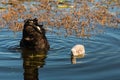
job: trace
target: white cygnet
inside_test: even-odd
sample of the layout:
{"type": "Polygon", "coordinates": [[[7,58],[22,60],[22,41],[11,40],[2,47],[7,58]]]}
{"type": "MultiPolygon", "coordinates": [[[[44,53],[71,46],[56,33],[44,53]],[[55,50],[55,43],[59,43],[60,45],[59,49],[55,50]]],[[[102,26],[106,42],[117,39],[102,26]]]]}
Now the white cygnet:
{"type": "Polygon", "coordinates": [[[78,44],[74,46],[71,50],[72,55],[71,56],[71,60],[72,64],[76,64],[77,63],[76,60],[78,58],[83,58],[85,55],[85,50],[84,45],[78,44]]]}
{"type": "Polygon", "coordinates": [[[72,56],[79,57],[77,56],[81,57],[84,57],[85,53],[85,50],[84,45],[78,44],[76,45],[71,49],[72,55],[72,56]]]}

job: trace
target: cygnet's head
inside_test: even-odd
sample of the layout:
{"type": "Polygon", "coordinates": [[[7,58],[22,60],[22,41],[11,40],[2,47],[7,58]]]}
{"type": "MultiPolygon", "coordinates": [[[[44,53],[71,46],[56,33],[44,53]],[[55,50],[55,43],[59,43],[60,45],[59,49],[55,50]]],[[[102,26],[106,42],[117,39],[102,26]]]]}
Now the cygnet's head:
{"type": "Polygon", "coordinates": [[[84,45],[82,45],[78,44],[74,46],[71,50],[72,56],[74,56],[79,57],[77,56],[81,57],[84,57],[85,53],[85,50],[84,45]]]}

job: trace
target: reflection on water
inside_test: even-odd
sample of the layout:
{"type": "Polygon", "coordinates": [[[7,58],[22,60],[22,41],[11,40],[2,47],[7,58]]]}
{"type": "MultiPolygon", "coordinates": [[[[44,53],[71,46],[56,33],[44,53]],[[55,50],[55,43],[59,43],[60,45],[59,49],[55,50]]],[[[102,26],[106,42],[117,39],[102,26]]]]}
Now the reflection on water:
{"type": "Polygon", "coordinates": [[[47,51],[43,50],[39,51],[39,52],[27,50],[22,50],[23,65],[24,71],[24,80],[39,80],[38,76],[39,74],[38,69],[43,67],[45,63],[45,60],[47,51]]]}
{"type": "Polygon", "coordinates": [[[82,58],[86,57],[84,56],[86,55],[75,56],[71,55],[71,63],[73,64],[77,64],[77,59],[82,58]]]}

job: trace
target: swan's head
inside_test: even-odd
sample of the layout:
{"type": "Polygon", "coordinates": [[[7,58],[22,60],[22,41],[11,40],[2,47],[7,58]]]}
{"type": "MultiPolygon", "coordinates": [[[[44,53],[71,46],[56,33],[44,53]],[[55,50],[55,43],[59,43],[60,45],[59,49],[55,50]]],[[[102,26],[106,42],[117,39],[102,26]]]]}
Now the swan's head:
{"type": "Polygon", "coordinates": [[[24,22],[24,27],[23,31],[24,33],[29,35],[34,34],[38,34],[45,35],[45,28],[44,30],[43,25],[39,25],[38,23],[38,19],[36,18],[32,19],[26,19],[24,22]]]}

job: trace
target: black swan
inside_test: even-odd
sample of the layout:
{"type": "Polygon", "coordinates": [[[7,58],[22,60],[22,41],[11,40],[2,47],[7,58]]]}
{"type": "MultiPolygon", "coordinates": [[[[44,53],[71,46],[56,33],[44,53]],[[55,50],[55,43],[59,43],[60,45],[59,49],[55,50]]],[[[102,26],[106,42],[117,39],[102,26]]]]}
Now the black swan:
{"type": "Polygon", "coordinates": [[[20,42],[20,46],[23,50],[24,47],[24,49],[28,49],[37,51],[42,50],[49,50],[50,47],[47,39],[45,35],[45,32],[46,34],[44,27],[43,29],[43,25],[39,25],[38,23],[38,19],[36,18],[34,19],[27,19],[24,21],[24,25],[22,38],[20,42]]]}

